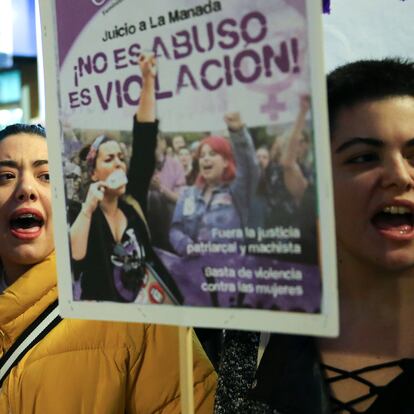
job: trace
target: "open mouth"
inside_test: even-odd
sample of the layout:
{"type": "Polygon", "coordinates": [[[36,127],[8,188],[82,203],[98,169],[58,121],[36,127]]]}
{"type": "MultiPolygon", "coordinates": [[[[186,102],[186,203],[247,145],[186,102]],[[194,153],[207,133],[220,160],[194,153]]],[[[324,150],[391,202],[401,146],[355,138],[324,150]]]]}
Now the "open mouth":
{"type": "Polygon", "coordinates": [[[384,232],[402,236],[407,235],[412,235],[414,228],[414,216],[412,211],[409,207],[403,206],[397,206],[393,205],[391,206],[387,206],[373,216],[372,220],[372,224],[379,230],[384,232]]]}
{"type": "Polygon", "coordinates": [[[203,166],[202,169],[203,172],[210,172],[213,168],[213,166],[211,165],[205,165],[207,166],[203,166]]]}
{"type": "Polygon", "coordinates": [[[9,223],[12,234],[16,237],[20,239],[31,239],[37,237],[40,233],[41,229],[44,224],[44,220],[41,214],[37,212],[31,211],[16,211],[11,217],[9,223]]]}

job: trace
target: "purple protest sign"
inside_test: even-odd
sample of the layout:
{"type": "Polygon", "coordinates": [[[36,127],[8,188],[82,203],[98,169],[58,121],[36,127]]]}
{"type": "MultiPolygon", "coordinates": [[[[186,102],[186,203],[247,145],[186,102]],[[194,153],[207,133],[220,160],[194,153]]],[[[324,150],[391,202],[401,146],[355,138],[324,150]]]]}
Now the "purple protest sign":
{"type": "Polygon", "coordinates": [[[67,263],[59,275],[62,313],[72,317],[127,320],[185,325],[269,330],[327,335],[337,330],[337,308],[332,213],[325,98],[322,71],[321,8],[310,0],[156,0],[137,4],[132,0],[55,0],[55,17],[49,26],[57,28],[50,50],[58,49],[57,74],[46,79],[54,83],[60,126],[51,136],[63,136],[63,143],[52,141],[50,149],[62,165],[61,174],[66,189],[57,189],[56,207],[68,237],[58,237],[60,263],[67,263]],[[135,113],[145,107],[147,113],[155,113],[155,101],[161,134],[152,122],[130,124],[135,113]],[[118,168],[112,168],[102,156],[111,149],[116,155],[118,168]],[[109,205],[114,206],[116,220],[107,214],[109,205]],[[283,161],[289,158],[296,168],[290,170],[283,161]],[[321,216],[331,224],[320,229],[321,216]],[[294,190],[298,178],[302,184],[300,193],[294,190]]]}

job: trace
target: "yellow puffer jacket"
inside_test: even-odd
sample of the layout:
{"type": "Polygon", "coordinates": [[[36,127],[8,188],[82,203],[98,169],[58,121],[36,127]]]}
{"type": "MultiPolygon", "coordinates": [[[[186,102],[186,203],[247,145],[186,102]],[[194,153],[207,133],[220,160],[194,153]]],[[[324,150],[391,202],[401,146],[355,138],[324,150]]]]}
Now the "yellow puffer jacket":
{"type": "MultiPolygon", "coordinates": [[[[0,392],[0,414],[71,414],[180,413],[179,388],[178,328],[168,326],[74,320],[65,319],[24,356],[6,379],[0,392]]],[[[57,298],[55,260],[53,253],[41,263],[33,267],[0,295],[0,358],[33,320],[57,298]]],[[[196,338],[194,344],[194,388],[196,409],[197,413],[212,414],[216,379],[216,374],[196,338]]]]}

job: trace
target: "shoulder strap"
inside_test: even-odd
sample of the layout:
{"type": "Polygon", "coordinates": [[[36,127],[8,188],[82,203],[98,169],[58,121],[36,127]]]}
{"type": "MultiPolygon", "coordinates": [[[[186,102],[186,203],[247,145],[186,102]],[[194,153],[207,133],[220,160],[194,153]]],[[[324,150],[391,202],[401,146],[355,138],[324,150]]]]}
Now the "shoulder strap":
{"type": "Polygon", "coordinates": [[[22,333],[13,345],[3,356],[0,360],[0,388],[13,367],[17,365],[27,352],[33,347],[42,339],[56,326],[63,320],[59,315],[58,301],[56,300],[22,333]]]}

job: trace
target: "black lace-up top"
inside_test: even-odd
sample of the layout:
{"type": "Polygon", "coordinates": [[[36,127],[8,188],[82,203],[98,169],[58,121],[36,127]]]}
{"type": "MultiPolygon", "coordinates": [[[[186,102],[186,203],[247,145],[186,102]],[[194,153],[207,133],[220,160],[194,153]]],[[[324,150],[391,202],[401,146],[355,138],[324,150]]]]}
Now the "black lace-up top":
{"type": "Polygon", "coordinates": [[[364,414],[414,414],[414,360],[405,359],[348,372],[320,364],[319,353],[314,340],[308,337],[272,334],[258,368],[256,369],[259,333],[234,331],[226,331],[224,336],[222,356],[219,369],[219,379],[216,397],[215,414],[330,414],[340,413],[353,414],[360,413],[354,408],[357,403],[376,396],[374,401],[364,414]],[[367,394],[353,401],[342,402],[330,397],[329,390],[331,383],[350,378],[362,382],[367,386],[367,394]],[[384,387],[378,387],[360,376],[367,372],[391,366],[400,366],[403,372],[384,387]],[[326,380],[325,376],[326,370],[337,374],[326,380]]]}
{"type": "Polygon", "coordinates": [[[367,392],[359,397],[348,401],[341,401],[333,396],[330,397],[333,413],[366,414],[405,414],[414,413],[414,395],[413,391],[414,381],[414,359],[403,359],[376,365],[372,365],[356,370],[348,371],[324,364],[320,364],[328,372],[335,373],[325,381],[330,385],[337,382],[351,379],[360,383],[367,387],[367,392]],[[399,366],[403,372],[388,384],[384,386],[379,386],[362,377],[362,374],[396,366],[399,366]],[[355,408],[358,404],[374,397],[376,398],[367,410],[361,412],[355,408]]]}

